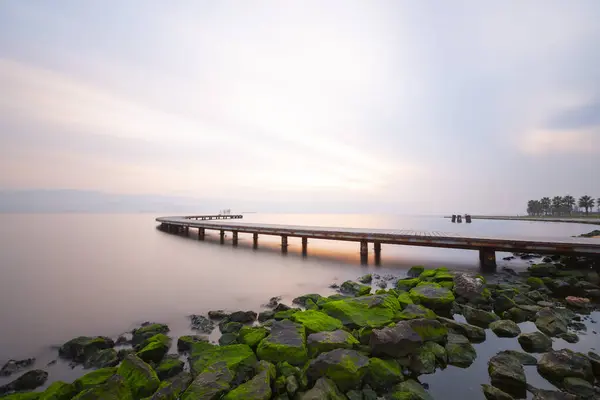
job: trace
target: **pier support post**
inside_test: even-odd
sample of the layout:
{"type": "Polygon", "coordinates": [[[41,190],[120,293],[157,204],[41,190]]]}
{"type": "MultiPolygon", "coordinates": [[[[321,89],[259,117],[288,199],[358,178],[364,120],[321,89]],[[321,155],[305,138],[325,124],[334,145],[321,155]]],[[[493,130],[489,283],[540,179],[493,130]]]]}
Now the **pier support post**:
{"type": "Polygon", "coordinates": [[[496,266],[496,257],[495,252],[494,250],[484,249],[480,249],[479,252],[480,263],[482,268],[495,270],[496,266]]]}
{"type": "Polygon", "coordinates": [[[184,229],[184,233],[187,235],[189,235],[189,226],[185,226],[184,229]]]}
{"type": "Polygon", "coordinates": [[[360,242],[360,252],[361,264],[367,264],[368,262],[368,242],[363,240],[363,241],[360,242]]]}
{"type": "Polygon", "coordinates": [[[453,214],[452,217],[452,221],[450,222],[455,223],[456,221],[456,215],[453,214]]]}
{"type": "Polygon", "coordinates": [[[307,237],[303,237],[301,238],[302,244],[302,255],[305,256],[307,255],[307,246],[308,242],[307,237]]]}
{"type": "Polygon", "coordinates": [[[198,228],[198,239],[200,240],[204,240],[205,238],[205,228],[198,228]]]}
{"type": "Polygon", "coordinates": [[[233,230],[232,235],[233,246],[237,246],[238,242],[238,232],[233,230]]]}
{"type": "Polygon", "coordinates": [[[223,244],[224,242],[225,231],[224,230],[220,230],[220,243],[223,244]]]}
{"type": "Polygon", "coordinates": [[[253,233],[253,247],[255,250],[258,246],[258,233],[253,233]]]}
{"type": "Polygon", "coordinates": [[[376,265],[380,265],[381,261],[381,243],[379,242],[375,242],[374,244],[375,262],[376,265]]]}
{"type": "Polygon", "coordinates": [[[287,252],[288,242],[288,236],[286,235],[282,235],[281,238],[281,244],[282,252],[287,252]]]}

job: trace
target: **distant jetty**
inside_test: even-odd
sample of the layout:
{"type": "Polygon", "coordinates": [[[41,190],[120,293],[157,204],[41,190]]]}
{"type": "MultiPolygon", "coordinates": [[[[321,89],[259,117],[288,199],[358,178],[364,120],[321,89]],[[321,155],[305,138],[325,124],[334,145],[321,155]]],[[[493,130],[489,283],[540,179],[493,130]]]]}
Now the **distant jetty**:
{"type": "MultiPolygon", "coordinates": [[[[589,224],[596,225],[600,225],[600,218],[568,217],[539,217],[517,216],[471,216],[472,219],[489,220],[505,220],[528,221],[553,222],[570,223],[589,224]]],[[[444,218],[452,219],[453,216],[445,216],[444,218]]]]}

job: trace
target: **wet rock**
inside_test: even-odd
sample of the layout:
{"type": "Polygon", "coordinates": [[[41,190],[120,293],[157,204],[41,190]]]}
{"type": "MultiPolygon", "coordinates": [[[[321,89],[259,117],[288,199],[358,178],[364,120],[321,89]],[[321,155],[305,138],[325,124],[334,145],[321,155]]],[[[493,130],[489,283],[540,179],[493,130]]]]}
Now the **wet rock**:
{"type": "Polygon", "coordinates": [[[276,320],[290,319],[293,315],[302,310],[299,308],[292,308],[294,309],[289,309],[285,311],[280,311],[275,313],[274,318],[276,320]]]}
{"type": "Polygon", "coordinates": [[[505,312],[517,306],[515,302],[512,299],[505,295],[500,295],[494,299],[493,306],[493,308],[496,314],[500,315],[505,312]]]}
{"type": "Polygon", "coordinates": [[[183,371],[184,367],[184,361],[180,360],[178,354],[171,354],[164,357],[164,358],[156,368],[156,372],[158,377],[161,381],[168,379],[177,375],[183,371]]]}
{"type": "Polygon", "coordinates": [[[505,392],[493,386],[486,384],[482,384],[482,389],[486,400],[515,400],[512,396],[505,392]]]}
{"type": "Polygon", "coordinates": [[[519,335],[517,339],[522,348],[526,351],[532,353],[542,353],[548,351],[552,349],[552,340],[547,336],[540,332],[536,331],[531,333],[523,333],[519,335]]]}
{"type": "Polygon", "coordinates": [[[513,396],[520,398],[525,397],[527,386],[524,369],[521,363],[515,358],[505,353],[500,353],[491,358],[488,364],[488,372],[490,376],[492,385],[513,396]]]}
{"type": "Polygon", "coordinates": [[[73,384],[77,392],[81,392],[85,390],[102,384],[108,381],[117,371],[117,367],[109,367],[107,368],[103,368],[92,371],[75,380],[73,384]]]}
{"type": "Polygon", "coordinates": [[[600,380],[600,355],[597,354],[591,351],[590,350],[587,354],[589,360],[592,366],[593,373],[596,378],[600,380]]]}
{"type": "Polygon", "coordinates": [[[555,391],[539,389],[533,388],[531,387],[527,389],[534,394],[533,400],[578,400],[576,396],[565,392],[559,391],[555,391]]]}
{"type": "Polygon", "coordinates": [[[270,335],[261,341],[257,349],[257,354],[260,359],[276,363],[286,361],[290,363],[299,365],[305,363],[308,358],[308,351],[306,345],[306,335],[304,326],[288,320],[276,321],[272,326],[270,335]]]}
{"type": "Polygon", "coordinates": [[[473,363],[477,356],[476,351],[465,336],[454,334],[448,334],[448,341],[445,347],[448,363],[450,365],[465,368],[469,367],[473,363]]]}
{"type": "Polygon", "coordinates": [[[192,335],[180,336],[177,342],[177,348],[179,352],[183,352],[190,351],[193,344],[203,342],[208,342],[208,336],[192,335]]]}
{"type": "Polygon", "coordinates": [[[559,335],[557,336],[569,343],[577,343],[579,340],[579,338],[576,333],[567,332],[559,335]]]}
{"type": "Polygon", "coordinates": [[[231,315],[223,310],[212,310],[208,312],[208,317],[212,320],[219,320],[227,318],[231,315]]]}
{"type": "Polygon", "coordinates": [[[489,327],[497,336],[502,337],[517,337],[521,332],[519,326],[514,322],[510,320],[499,320],[491,323],[489,327]]]}
{"type": "Polygon", "coordinates": [[[167,325],[158,323],[144,323],[140,328],[136,329],[132,332],[132,342],[133,346],[137,346],[147,339],[155,335],[160,334],[165,334],[169,332],[169,328],[167,325]]]}
{"type": "Polygon", "coordinates": [[[430,374],[434,372],[437,366],[446,367],[448,359],[447,357],[446,350],[440,345],[434,342],[425,342],[415,353],[410,356],[410,370],[416,374],[430,374]]]}
{"type": "Polygon", "coordinates": [[[287,311],[293,308],[283,303],[278,303],[273,309],[276,313],[278,312],[287,311]]]}
{"type": "Polygon", "coordinates": [[[364,284],[368,284],[372,282],[373,281],[373,277],[372,274],[367,274],[359,278],[358,279],[359,282],[364,284]]]}
{"type": "Polygon", "coordinates": [[[584,355],[580,353],[576,353],[568,349],[553,350],[542,355],[538,362],[537,368],[539,373],[551,382],[560,384],[566,378],[570,377],[583,379],[593,383],[593,373],[592,366],[589,359],[584,355]]]}
{"type": "Polygon", "coordinates": [[[276,370],[274,365],[265,361],[261,361],[257,367],[257,374],[250,380],[240,385],[228,393],[223,398],[223,400],[268,400],[271,398],[272,392],[271,386],[276,377],[276,370]]]}
{"type": "Polygon", "coordinates": [[[0,395],[3,394],[14,391],[27,391],[32,390],[38,387],[43,385],[46,381],[48,377],[48,372],[41,370],[31,370],[23,374],[16,379],[5,385],[0,387],[0,395]]]}
{"type": "Polygon", "coordinates": [[[150,396],[156,391],[159,386],[160,382],[156,373],[151,366],[146,363],[140,358],[130,353],[123,361],[117,370],[117,374],[124,378],[126,385],[130,390],[134,398],[138,399],[150,396]]]}
{"type": "Polygon", "coordinates": [[[310,334],[307,339],[308,350],[311,357],[314,357],[322,353],[331,351],[335,349],[351,349],[359,345],[359,341],[348,332],[341,330],[335,330],[337,331],[325,332],[321,332],[310,334]]]}
{"type": "Polygon", "coordinates": [[[253,311],[237,311],[232,313],[231,313],[227,319],[231,322],[247,323],[254,322],[257,318],[257,313],[253,311]]]}
{"type": "Polygon", "coordinates": [[[219,345],[222,346],[230,345],[238,343],[238,333],[226,333],[222,334],[218,341],[219,345]]]}
{"type": "Polygon", "coordinates": [[[589,399],[593,398],[595,393],[594,388],[591,383],[587,381],[580,378],[569,377],[564,379],[563,386],[564,390],[570,393],[574,394],[580,398],[589,399]]]}
{"type": "Polygon", "coordinates": [[[397,299],[400,305],[400,307],[404,309],[405,308],[409,305],[414,304],[414,303],[408,292],[401,292],[397,298],[397,299]]]}
{"type": "Polygon", "coordinates": [[[116,350],[112,348],[101,350],[91,355],[84,363],[85,368],[100,368],[116,366],[119,362],[118,354],[116,350]]]}
{"type": "Polygon", "coordinates": [[[420,320],[401,321],[394,326],[381,329],[375,329],[372,331],[369,344],[373,355],[377,356],[402,357],[415,353],[418,348],[427,340],[438,341],[443,342],[447,335],[447,329],[437,321],[420,319],[420,320]]]}
{"type": "Polygon", "coordinates": [[[88,358],[97,352],[106,349],[114,347],[114,341],[107,337],[88,337],[82,336],[70,340],[64,344],[59,349],[59,356],[77,362],[83,363],[88,358]]]}
{"type": "Polygon", "coordinates": [[[262,307],[268,308],[272,309],[276,307],[282,299],[282,297],[281,296],[277,296],[275,297],[271,297],[267,303],[262,305],[262,307]]]}
{"type": "Polygon", "coordinates": [[[590,299],[581,297],[569,296],[568,295],[565,299],[566,302],[569,307],[579,310],[584,310],[590,307],[590,299]]]}
{"type": "Polygon", "coordinates": [[[317,294],[305,294],[307,295],[300,296],[293,299],[292,303],[295,304],[305,307],[306,305],[307,300],[311,300],[312,302],[316,304],[323,298],[321,295],[317,294]]]}
{"type": "Polygon", "coordinates": [[[191,328],[205,334],[210,334],[214,330],[215,326],[213,321],[201,315],[190,315],[191,324],[191,328]]]}
{"type": "Polygon", "coordinates": [[[262,312],[258,315],[258,321],[260,322],[264,322],[268,320],[273,319],[275,315],[275,312],[271,310],[267,310],[262,312]]]}
{"type": "Polygon", "coordinates": [[[342,393],[340,391],[332,380],[324,377],[317,380],[313,388],[298,397],[301,400],[347,400],[346,396],[342,393]]]}
{"type": "Polygon", "coordinates": [[[395,386],[392,390],[392,399],[398,399],[402,400],[406,399],[415,400],[433,400],[433,397],[425,390],[421,384],[414,380],[410,379],[395,386]]]}
{"type": "Polygon", "coordinates": [[[340,291],[345,294],[349,294],[355,296],[363,296],[369,294],[371,290],[371,286],[361,284],[351,281],[346,281],[340,286],[340,291]]]}
{"type": "Polygon", "coordinates": [[[464,305],[462,308],[462,313],[465,318],[469,324],[475,325],[484,328],[488,328],[489,324],[500,319],[496,314],[479,309],[464,305]]]}
{"type": "Polygon", "coordinates": [[[506,355],[512,357],[516,359],[523,365],[537,365],[537,359],[533,356],[529,354],[518,351],[512,350],[505,350],[500,352],[499,351],[498,355],[506,355]]]}
{"type": "Polygon", "coordinates": [[[425,267],[423,266],[413,266],[408,270],[407,275],[410,278],[414,278],[418,277],[425,271],[425,267]]]}
{"type": "Polygon", "coordinates": [[[418,278],[409,278],[405,279],[401,279],[396,282],[396,289],[404,291],[407,291],[411,289],[421,282],[422,281],[418,278]]]}
{"type": "Polygon", "coordinates": [[[459,273],[454,276],[454,293],[459,297],[465,298],[469,301],[477,300],[483,298],[484,296],[485,285],[482,279],[468,274],[463,273],[459,273]]]}
{"type": "Polygon", "coordinates": [[[172,377],[167,380],[162,382],[160,388],[147,400],[172,400],[179,399],[182,393],[188,388],[192,381],[192,375],[188,372],[180,372],[177,376],[172,377]]]}
{"type": "Polygon", "coordinates": [[[549,308],[544,308],[537,312],[536,317],[535,324],[538,329],[547,335],[552,336],[557,336],[566,333],[568,324],[574,316],[573,312],[567,309],[549,308]]]}
{"type": "Polygon", "coordinates": [[[520,323],[533,320],[535,317],[537,311],[529,310],[526,309],[521,306],[517,306],[519,307],[514,307],[503,313],[503,318],[511,320],[517,323],[520,323]]]}
{"type": "Polygon", "coordinates": [[[143,341],[139,346],[140,350],[137,352],[137,356],[146,362],[159,363],[167,352],[168,352],[171,342],[170,338],[163,334],[157,334],[143,341]]]}
{"type": "Polygon", "coordinates": [[[134,398],[129,388],[125,379],[120,375],[113,376],[104,383],[97,386],[90,387],[73,398],[73,400],[133,400],[134,398]]]}
{"type": "Polygon", "coordinates": [[[214,363],[198,374],[181,397],[182,400],[194,400],[198,399],[209,400],[216,400],[221,398],[224,394],[230,390],[234,378],[234,374],[228,367],[226,362],[223,361],[214,363]]]}
{"type": "Polygon", "coordinates": [[[14,360],[12,359],[5,363],[0,370],[0,376],[9,376],[12,374],[28,368],[34,364],[36,360],[35,358],[30,358],[22,360],[14,360]]]}
{"type": "Polygon", "coordinates": [[[428,308],[435,310],[449,310],[455,298],[451,291],[437,284],[433,283],[432,284],[418,285],[410,290],[409,294],[414,303],[420,304],[428,308]]]}
{"type": "Polygon", "coordinates": [[[243,326],[243,324],[238,322],[229,322],[227,320],[223,321],[219,324],[219,329],[222,334],[235,333],[239,332],[239,331],[243,326]]]}
{"type": "Polygon", "coordinates": [[[439,317],[436,319],[446,326],[451,330],[456,333],[466,336],[471,342],[476,343],[480,343],[486,340],[486,334],[484,329],[477,326],[458,322],[452,319],[439,317]]]}
{"type": "Polygon", "coordinates": [[[69,400],[73,398],[77,393],[77,392],[73,384],[68,383],[60,381],[55,381],[42,393],[39,400],[69,400]]]}
{"type": "Polygon", "coordinates": [[[364,378],[365,382],[374,388],[381,391],[389,388],[398,383],[402,382],[404,379],[401,368],[396,360],[385,360],[373,357],[369,361],[368,369],[364,378]]]}
{"type": "Polygon", "coordinates": [[[436,317],[435,312],[421,305],[417,304],[407,304],[402,311],[396,314],[395,319],[402,320],[407,320],[421,318],[435,319],[436,317]]]}
{"type": "Polygon", "coordinates": [[[315,381],[322,377],[327,377],[333,380],[339,389],[344,391],[360,387],[361,382],[369,364],[369,358],[354,350],[342,349],[336,349],[328,352],[320,354],[317,358],[311,361],[306,372],[310,381],[315,381]]]}
{"type": "Polygon", "coordinates": [[[400,308],[397,298],[391,295],[372,295],[369,296],[330,301],[322,305],[323,312],[341,321],[345,326],[350,328],[371,327],[380,327],[391,323],[400,308]]]}
{"type": "Polygon", "coordinates": [[[240,329],[238,336],[238,342],[246,344],[252,348],[256,348],[260,342],[268,335],[267,329],[263,327],[251,327],[245,326],[240,329]]]}
{"type": "Polygon", "coordinates": [[[125,335],[120,335],[115,342],[115,345],[122,345],[126,344],[130,342],[125,335]]]}
{"type": "Polygon", "coordinates": [[[332,317],[322,312],[314,310],[300,311],[292,315],[290,319],[295,322],[302,324],[306,329],[307,333],[312,333],[337,330],[343,328],[342,322],[338,319],[332,317]]]}
{"type": "Polygon", "coordinates": [[[244,344],[237,344],[222,346],[215,346],[203,343],[193,344],[191,355],[189,358],[190,369],[193,375],[197,375],[214,364],[221,362],[225,362],[226,367],[237,377],[241,379],[250,375],[257,361],[256,356],[250,347],[244,344]]]}
{"type": "Polygon", "coordinates": [[[539,264],[535,264],[528,268],[531,276],[538,277],[546,277],[555,276],[557,269],[555,265],[551,263],[543,263],[539,264]]]}

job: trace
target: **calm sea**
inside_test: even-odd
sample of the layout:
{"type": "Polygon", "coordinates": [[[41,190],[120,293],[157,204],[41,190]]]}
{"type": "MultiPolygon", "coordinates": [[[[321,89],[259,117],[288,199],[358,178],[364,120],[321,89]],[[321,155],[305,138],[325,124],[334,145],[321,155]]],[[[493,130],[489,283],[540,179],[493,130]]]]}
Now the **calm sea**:
{"type": "MultiPolygon", "coordinates": [[[[29,215],[0,214],[0,365],[10,358],[37,357],[36,367],[46,368],[50,374],[49,383],[58,379],[69,381],[84,373],[79,367],[72,369],[62,362],[46,367],[58,355],[54,347],[77,335],[104,335],[115,337],[145,321],[168,322],[174,337],[190,332],[186,315],[216,309],[260,311],[260,306],[273,296],[283,296],[284,303],[301,294],[312,292],[330,293],[329,284],[342,282],[368,272],[403,275],[408,267],[418,264],[433,267],[446,266],[456,269],[478,269],[478,253],[473,251],[382,245],[382,265],[360,265],[358,243],[309,240],[307,257],[302,257],[300,239],[291,238],[288,254],[281,254],[278,237],[259,237],[259,249],[252,249],[252,236],[240,234],[239,246],[232,247],[230,234],[223,245],[219,244],[218,232],[207,231],[207,241],[199,242],[194,230],[186,237],[167,234],[156,229],[155,214],[114,215],[41,214],[29,215]]],[[[454,224],[440,217],[417,217],[386,215],[318,215],[246,214],[243,221],[323,226],[404,229],[427,231],[457,232],[462,234],[561,237],[577,235],[594,229],[589,225],[535,222],[474,220],[472,224],[454,224]]],[[[483,356],[467,371],[452,367],[422,379],[431,385],[431,393],[438,398],[447,398],[450,389],[454,398],[483,398],[478,384],[486,382],[485,362],[499,347],[514,348],[513,344],[504,339],[496,339],[476,347],[483,356]],[[466,372],[476,377],[471,385],[452,384],[453,380],[464,378],[466,372]]],[[[503,262],[499,253],[499,266],[506,265],[516,269],[528,266],[524,261],[503,262]]]]}

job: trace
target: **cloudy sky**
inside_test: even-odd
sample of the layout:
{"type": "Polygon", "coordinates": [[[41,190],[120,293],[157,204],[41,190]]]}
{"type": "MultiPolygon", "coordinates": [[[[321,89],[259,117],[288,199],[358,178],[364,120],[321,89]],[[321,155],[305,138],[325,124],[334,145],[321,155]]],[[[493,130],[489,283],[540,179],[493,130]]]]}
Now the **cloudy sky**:
{"type": "Polygon", "coordinates": [[[41,0],[5,0],[0,3],[0,189],[80,189],[122,194],[155,194],[227,199],[243,208],[244,202],[306,203],[303,211],[319,211],[320,204],[353,203],[358,211],[396,210],[406,212],[523,212],[525,200],[546,195],[600,195],[600,1],[554,1],[267,1],[41,0]]]}

